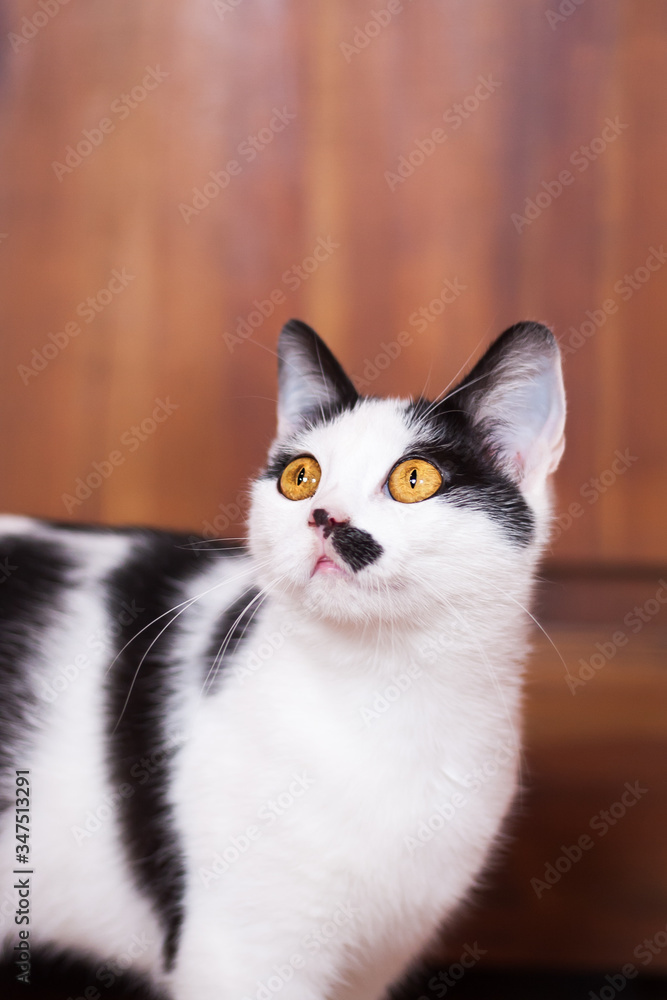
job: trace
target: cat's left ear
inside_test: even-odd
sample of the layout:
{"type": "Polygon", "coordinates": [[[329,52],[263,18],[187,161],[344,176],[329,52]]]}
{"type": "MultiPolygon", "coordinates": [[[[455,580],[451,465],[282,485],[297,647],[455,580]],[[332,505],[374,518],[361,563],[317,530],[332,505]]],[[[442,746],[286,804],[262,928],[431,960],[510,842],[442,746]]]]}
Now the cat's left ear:
{"type": "Polygon", "coordinates": [[[301,321],[293,319],[286,323],[281,332],[278,343],[278,436],[289,435],[308,422],[335,408],[353,406],[359,397],[354,386],[333,354],[314,330],[301,321]]]}
{"type": "Polygon", "coordinates": [[[517,323],[500,336],[456,390],[450,394],[451,403],[464,410],[484,435],[490,455],[523,488],[528,489],[543,480],[557,468],[564,448],[565,398],[559,349],[552,331],[538,322],[517,323]]]}

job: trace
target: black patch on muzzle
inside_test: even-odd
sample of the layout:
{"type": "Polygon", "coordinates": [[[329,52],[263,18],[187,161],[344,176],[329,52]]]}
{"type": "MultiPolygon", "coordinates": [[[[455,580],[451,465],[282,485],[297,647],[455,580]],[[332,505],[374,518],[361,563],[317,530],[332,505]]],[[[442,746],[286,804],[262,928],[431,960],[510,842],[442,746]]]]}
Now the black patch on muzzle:
{"type": "Polygon", "coordinates": [[[341,523],[324,530],[330,533],[334,549],[355,573],[376,561],[384,551],[382,545],[375,540],[371,534],[361,529],[354,528],[347,524],[341,523]]]}

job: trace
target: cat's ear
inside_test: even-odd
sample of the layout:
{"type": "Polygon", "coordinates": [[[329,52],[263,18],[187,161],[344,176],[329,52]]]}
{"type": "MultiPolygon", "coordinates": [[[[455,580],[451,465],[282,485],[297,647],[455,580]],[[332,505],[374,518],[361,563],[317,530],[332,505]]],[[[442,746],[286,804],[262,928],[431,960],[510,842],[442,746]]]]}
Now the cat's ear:
{"type": "Polygon", "coordinates": [[[533,322],[523,322],[509,328],[496,341],[449,398],[456,407],[463,409],[484,434],[490,454],[516,482],[527,488],[544,479],[557,468],[564,448],[565,398],[559,349],[553,333],[544,325],[533,322]]]}
{"type": "Polygon", "coordinates": [[[301,321],[292,319],[286,323],[281,332],[278,343],[278,436],[289,435],[309,421],[336,408],[352,406],[359,397],[352,383],[333,354],[313,329],[301,321]]]}

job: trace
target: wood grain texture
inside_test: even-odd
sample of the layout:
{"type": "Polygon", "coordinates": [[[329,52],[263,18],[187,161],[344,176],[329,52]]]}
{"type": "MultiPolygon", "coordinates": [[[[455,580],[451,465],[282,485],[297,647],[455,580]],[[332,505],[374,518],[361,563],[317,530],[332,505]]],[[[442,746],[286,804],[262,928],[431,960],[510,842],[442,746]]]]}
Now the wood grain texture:
{"type": "Polygon", "coordinates": [[[485,880],[486,885],[438,956],[443,963],[460,955],[464,942],[477,941],[486,952],[483,965],[617,971],[630,962],[641,972],[656,975],[667,971],[667,873],[665,867],[664,831],[667,820],[666,738],[667,676],[665,669],[665,607],[660,614],[638,631],[620,621],[611,626],[574,630],[561,627],[549,631],[556,648],[539,636],[528,679],[524,792],[518,799],[507,842],[485,880]],[[609,654],[619,628],[625,631],[628,641],[605,659],[600,648],[609,654]],[[571,688],[566,674],[580,681],[582,672],[586,682],[571,688]],[[643,944],[648,939],[654,953],[643,944]]]}
{"type": "Polygon", "coordinates": [[[506,325],[529,316],[552,323],[568,349],[569,447],[557,484],[562,511],[576,503],[577,515],[553,548],[560,561],[640,564],[667,557],[662,500],[666,484],[662,380],[667,350],[662,333],[667,267],[635,275],[664,236],[667,213],[663,190],[667,126],[662,74],[667,51],[667,12],[659,0],[633,5],[587,3],[554,24],[549,3],[508,0],[507,4],[396,0],[379,21],[357,3],[300,5],[294,0],[230,3],[193,0],[68,4],[48,18],[29,2],[11,0],[3,6],[5,37],[0,96],[0,146],[5,167],[0,198],[3,342],[0,505],[42,515],[235,530],[247,478],[259,467],[273,428],[276,337],[282,321],[297,314],[317,327],[370,392],[437,393],[506,325]],[[134,277],[87,323],[76,309],[107,286],[115,268],[134,277]],[[76,167],[55,176],[69,146],[85,151],[106,117],[112,125],[76,167]],[[73,491],[118,451],[118,465],[78,503],[73,491]],[[176,404],[169,418],[147,434],[156,398],[176,404]],[[617,449],[636,458],[620,476],[610,471],[617,449]],[[58,349],[50,339],[74,321],[81,331],[58,349]],[[151,68],[164,77],[142,96],[142,80],[151,68]],[[540,205],[537,217],[522,224],[527,198],[540,205]],[[600,139],[608,118],[621,124],[609,142],[600,139]],[[391,358],[402,329],[413,341],[391,358]],[[605,490],[582,486],[602,473],[605,490]],[[555,197],[563,169],[573,178],[555,197]]]}
{"type": "MultiPolygon", "coordinates": [[[[570,410],[567,451],[557,482],[561,522],[552,553],[562,567],[662,566],[667,558],[664,381],[667,360],[665,235],[667,6],[662,2],[580,4],[569,17],[553,21],[556,0],[402,0],[384,27],[370,15],[388,4],[300,3],[295,0],[88,0],[68,3],[45,23],[32,0],[4,3],[0,84],[0,299],[3,305],[0,405],[0,508],[50,517],[154,524],[227,535],[240,532],[248,479],[260,466],[274,428],[276,339],[282,322],[297,315],[317,328],[368,392],[437,394],[505,327],[524,317],[552,323],[564,347],[570,410]],[[89,154],[58,178],[54,166],[82,141],[89,154]],[[115,294],[106,292],[115,270],[132,277],[115,294]]],[[[561,661],[545,647],[536,661],[529,702],[529,785],[507,869],[485,915],[464,926],[460,942],[478,937],[490,961],[617,967],[665,924],[664,647],[640,636],[575,697],[566,689],[561,661]],[[644,781],[652,793],[540,901],[529,883],[621,793],[625,781],[644,781]]],[[[575,665],[609,635],[589,632],[557,638],[566,661],[575,665]]],[[[651,969],[667,968],[666,951],[651,969]]]]}

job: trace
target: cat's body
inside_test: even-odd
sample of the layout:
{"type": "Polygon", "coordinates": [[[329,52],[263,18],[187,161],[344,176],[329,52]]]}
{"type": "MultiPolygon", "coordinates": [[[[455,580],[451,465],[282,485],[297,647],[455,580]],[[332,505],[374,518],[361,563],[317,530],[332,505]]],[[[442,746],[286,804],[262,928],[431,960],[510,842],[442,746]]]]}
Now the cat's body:
{"type": "Polygon", "coordinates": [[[184,536],[136,530],[81,530],[18,518],[0,518],[0,600],[6,618],[0,628],[1,715],[0,934],[9,950],[18,942],[15,807],[15,771],[30,770],[30,941],[81,952],[100,962],[122,956],[178,1000],[378,1000],[464,896],[484,863],[515,790],[519,756],[520,678],[533,573],[548,532],[547,479],[562,451],[562,387],[555,344],[546,329],[531,325],[509,331],[459,390],[435,408],[396,400],[359,400],[332,356],[307,328],[293,323],[282,336],[279,437],[253,490],[249,550],[194,544],[184,536]],[[398,502],[388,478],[399,462],[438,469],[439,487],[421,502],[398,502]],[[282,471],[298,456],[306,456],[293,488],[282,471]],[[303,473],[316,458],[312,493],[303,473]]]}

